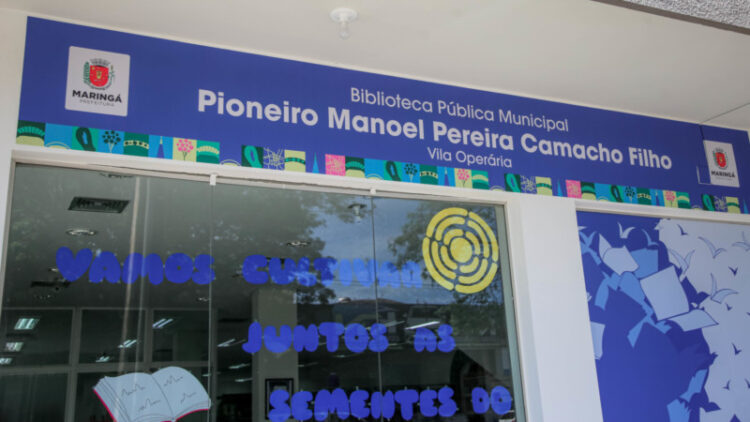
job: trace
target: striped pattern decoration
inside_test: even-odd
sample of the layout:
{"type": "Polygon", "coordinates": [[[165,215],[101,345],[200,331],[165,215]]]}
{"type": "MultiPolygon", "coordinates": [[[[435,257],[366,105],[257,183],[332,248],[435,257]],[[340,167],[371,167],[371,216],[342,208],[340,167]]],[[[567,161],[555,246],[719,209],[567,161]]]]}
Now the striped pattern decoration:
{"type": "Polygon", "coordinates": [[[693,209],[741,214],[750,214],[746,199],[730,196],[700,195],[698,203],[691,203],[691,196],[686,192],[590,182],[568,179],[507,173],[500,177],[492,176],[485,170],[456,168],[426,164],[315,153],[298,150],[277,149],[253,145],[241,145],[237,151],[222,150],[220,142],[156,135],[149,135],[105,129],[72,126],[19,120],[16,135],[16,144],[146,157],[301,172],[324,173],[328,175],[375,179],[464,188],[502,190],[512,192],[668,207],[672,208],[693,209]]]}
{"type": "Polygon", "coordinates": [[[284,171],[302,172],[306,172],[306,154],[304,151],[292,150],[285,150],[284,155],[284,171]]]}
{"type": "Polygon", "coordinates": [[[553,196],[552,183],[551,178],[547,177],[543,177],[537,176],[535,179],[537,191],[537,194],[549,196],[553,196]]]}

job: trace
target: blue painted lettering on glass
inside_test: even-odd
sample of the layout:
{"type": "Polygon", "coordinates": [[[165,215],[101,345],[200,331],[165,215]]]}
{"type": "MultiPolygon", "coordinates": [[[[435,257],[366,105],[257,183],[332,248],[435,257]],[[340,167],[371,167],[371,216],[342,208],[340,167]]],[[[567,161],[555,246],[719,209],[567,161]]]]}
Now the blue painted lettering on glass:
{"type": "Polygon", "coordinates": [[[59,247],[56,253],[56,265],[64,279],[71,282],[79,279],[89,270],[89,280],[94,283],[99,283],[105,280],[110,283],[117,283],[121,281],[126,284],[134,283],[140,277],[147,277],[150,283],[156,285],[161,284],[166,275],[168,281],[179,284],[184,283],[192,279],[195,284],[208,284],[215,279],[215,273],[212,268],[214,258],[209,255],[199,255],[194,258],[182,253],[171,254],[164,263],[158,254],[150,254],[144,259],[141,253],[133,253],[128,255],[121,264],[114,253],[105,250],[95,256],[91,250],[87,248],[80,250],[76,255],[67,247],[59,247]]]}
{"type": "MultiPolygon", "coordinates": [[[[398,288],[420,288],[422,284],[422,269],[416,262],[408,261],[399,268],[395,264],[385,261],[356,259],[350,260],[339,260],[329,257],[312,259],[303,257],[295,261],[294,259],[268,258],[263,255],[256,254],[247,256],[243,261],[241,275],[249,284],[264,284],[270,281],[275,284],[284,285],[296,282],[303,286],[312,286],[319,282],[325,286],[330,286],[338,273],[339,282],[343,285],[348,286],[355,282],[364,287],[371,286],[376,279],[380,286],[398,288]]],[[[138,252],[127,255],[121,264],[114,252],[102,251],[95,256],[90,248],[82,249],[75,255],[68,247],[60,247],[56,254],[56,264],[66,281],[77,281],[88,271],[90,282],[99,283],[105,280],[111,283],[119,283],[132,284],[140,278],[147,279],[153,285],[161,284],[165,277],[170,283],[182,284],[191,280],[196,284],[207,285],[215,279],[213,268],[214,258],[206,254],[197,255],[195,259],[184,253],[170,254],[164,261],[158,254],[150,254],[145,257],[138,252]]]]}
{"type": "Polygon", "coordinates": [[[489,394],[484,388],[477,387],[472,390],[471,400],[473,409],[475,413],[480,414],[486,413],[491,408],[493,412],[499,415],[503,415],[509,412],[512,407],[512,397],[509,391],[505,388],[501,386],[495,386],[489,394]]]}
{"type": "MultiPolygon", "coordinates": [[[[349,396],[341,387],[333,390],[321,390],[314,394],[308,391],[301,390],[290,397],[286,391],[274,392],[271,396],[270,402],[272,409],[269,416],[273,422],[279,422],[278,418],[290,416],[299,421],[315,420],[322,421],[335,414],[342,420],[350,416],[360,419],[371,417],[375,419],[383,418],[388,419],[393,418],[398,403],[401,418],[406,421],[412,420],[418,414],[424,417],[452,417],[457,411],[457,403],[453,400],[454,390],[446,386],[437,391],[428,388],[422,391],[407,389],[396,391],[373,392],[372,394],[365,390],[354,390],[349,396]],[[310,409],[312,401],[313,410],[310,409]]],[[[510,396],[506,397],[502,394],[497,394],[499,403],[511,405],[510,396]]],[[[495,390],[508,392],[502,387],[494,387],[493,396],[495,390]]],[[[490,399],[486,391],[482,390],[488,403],[490,399]]],[[[490,409],[491,405],[487,404],[481,414],[490,409]]]]}
{"type": "Polygon", "coordinates": [[[287,402],[289,398],[289,392],[282,390],[276,390],[271,393],[269,400],[272,409],[268,412],[269,419],[273,422],[282,422],[288,420],[291,414],[291,410],[287,402]]]}
{"type": "Polygon", "coordinates": [[[348,326],[335,322],[323,322],[318,325],[300,326],[291,327],[287,325],[283,325],[278,328],[271,326],[264,327],[258,322],[253,322],[248,328],[248,339],[242,346],[244,351],[251,354],[256,353],[264,346],[268,350],[274,353],[283,353],[292,348],[297,352],[306,351],[312,352],[318,350],[320,337],[324,337],[327,352],[335,352],[339,349],[341,336],[344,335],[344,345],[350,352],[359,353],[368,349],[374,352],[383,352],[389,345],[386,335],[387,327],[378,323],[372,325],[368,331],[364,326],[355,323],[348,326]]]}

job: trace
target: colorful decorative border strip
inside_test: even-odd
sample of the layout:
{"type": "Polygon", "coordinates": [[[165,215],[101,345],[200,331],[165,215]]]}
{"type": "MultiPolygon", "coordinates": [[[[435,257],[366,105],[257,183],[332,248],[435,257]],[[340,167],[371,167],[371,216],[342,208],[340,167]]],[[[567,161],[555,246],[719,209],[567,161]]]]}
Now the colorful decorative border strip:
{"type": "Polygon", "coordinates": [[[703,194],[698,204],[692,203],[689,193],[685,192],[609,184],[506,173],[501,180],[491,180],[487,171],[458,168],[330,154],[311,153],[288,149],[275,149],[252,145],[241,145],[241,151],[232,151],[233,155],[221,150],[220,142],[142,134],[111,130],[42,123],[19,120],[17,135],[18,144],[176,160],[331,175],[488,190],[494,190],[615,202],[745,214],[750,213],[745,200],[734,197],[703,194]]]}

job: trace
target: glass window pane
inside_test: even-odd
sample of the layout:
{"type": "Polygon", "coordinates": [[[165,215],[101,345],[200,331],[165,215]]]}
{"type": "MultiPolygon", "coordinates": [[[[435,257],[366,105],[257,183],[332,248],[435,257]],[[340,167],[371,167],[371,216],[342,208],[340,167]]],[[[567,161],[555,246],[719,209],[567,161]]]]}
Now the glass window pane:
{"type": "Polygon", "coordinates": [[[215,188],[214,205],[214,252],[217,276],[213,286],[211,306],[218,314],[216,337],[217,365],[216,393],[219,421],[267,419],[268,396],[273,390],[282,389],[292,393],[304,390],[314,394],[320,390],[342,388],[347,391],[358,389],[376,391],[379,387],[376,352],[358,349],[365,338],[360,338],[353,352],[340,331],[355,324],[364,336],[376,320],[375,293],[371,274],[358,272],[372,257],[371,201],[364,197],[340,194],[225,185],[215,188]]]}
{"type": "Polygon", "coordinates": [[[205,310],[194,310],[190,311],[180,310],[156,310],[151,324],[153,331],[153,362],[182,361],[208,361],[208,349],[209,313],[205,310]]]}
{"type": "Polygon", "coordinates": [[[0,375],[0,420],[4,422],[19,422],[60,420],[65,411],[66,386],[67,374],[44,374],[30,375],[0,375]]]}
{"type": "Polygon", "coordinates": [[[7,366],[30,366],[67,364],[70,358],[70,342],[72,318],[73,311],[69,310],[51,310],[40,308],[4,308],[0,320],[0,355],[11,360],[7,366]]]}
{"type": "Polygon", "coordinates": [[[136,310],[83,310],[82,315],[81,337],[79,359],[79,363],[128,362],[143,361],[143,340],[144,318],[143,313],[136,310]]]}
{"type": "MultiPolygon", "coordinates": [[[[64,379],[56,397],[63,401],[54,420],[134,420],[145,411],[164,419],[232,421],[338,418],[419,420],[429,418],[523,420],[502,208],[490,206],[309,191],[274,187],[223,184],[35,166],[18,166],[11,214],[6,281],[0,325],[0,377],[34,383],[38,374],[60,374],[64,379]]],[[[44,387],[26,386],[21,405],[44,387]]]]}
{"type": "MultiPolygon", "coordinates": [[[[392,391],[411,390],[420,397],[420,405],[432,403],[438,410],[442,404],[446,413],[455,402],[457,417],[473,420],[509,420],[516,417],[514,373],[511,360],[514,331],[509,336],[506,306],[513,306],[505,298],[504,285],[510,281],[503,277],[501,254],[505,253],[504,239],[498,236],[498,210],[493,207],[469,204],[376,198],[374,219],[377,261],[392,263],[401,270],[400,282],[395,276],[390,283],[382,273],[378,285],[378,300],[383,319],[389,327],[392,344],[382,355],[383,389],[392,391]]],[[[434,412],[430,407],[418,409],[415,402],[414,411],[429,417],[434,412]]]]}

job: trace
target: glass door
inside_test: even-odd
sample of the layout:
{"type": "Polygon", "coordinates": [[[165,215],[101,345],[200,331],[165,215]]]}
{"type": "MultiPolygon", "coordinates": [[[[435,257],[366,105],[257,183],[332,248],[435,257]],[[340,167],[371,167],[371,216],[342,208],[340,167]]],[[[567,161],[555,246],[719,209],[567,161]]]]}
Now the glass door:
{"type": "Polygon", "coordinates": [[[0,420],[131,421],[259,421],[360,419],[365,420],[524,420],[502,207],[470,203],[365,196],[347,192],[320,191],[199,181],[19,164],[15,174],[0,328],[0,420]]]}

